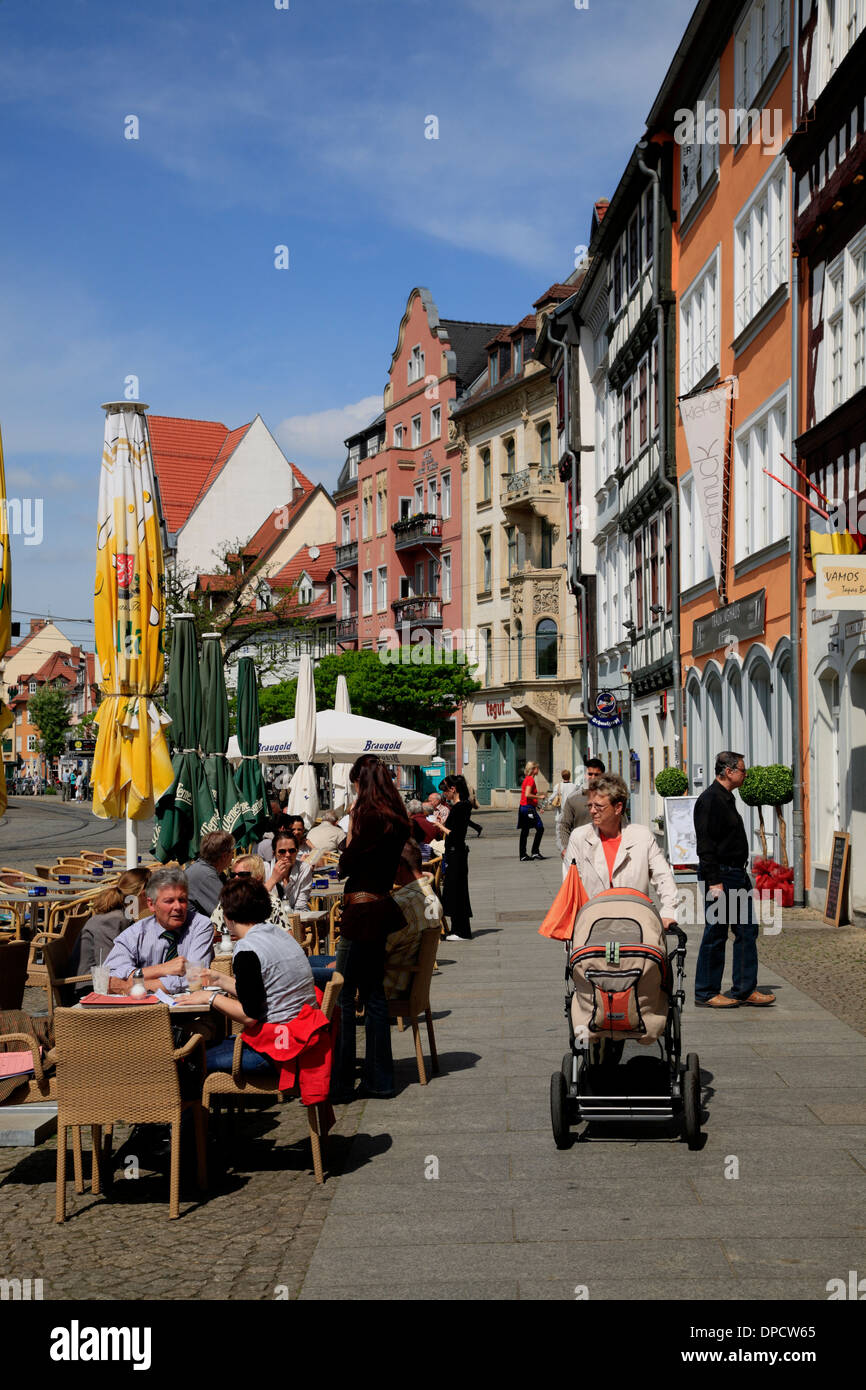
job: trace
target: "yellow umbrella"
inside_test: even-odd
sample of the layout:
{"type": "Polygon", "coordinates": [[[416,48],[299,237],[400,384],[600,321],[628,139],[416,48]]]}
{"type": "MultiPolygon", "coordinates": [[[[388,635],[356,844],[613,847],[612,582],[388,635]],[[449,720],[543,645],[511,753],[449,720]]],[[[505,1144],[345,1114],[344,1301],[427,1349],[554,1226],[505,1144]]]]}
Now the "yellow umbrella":
{"type": "Polygon", "coordinates": [[[127,817],[127,858],[137,862],[133,821],[152,817],[155,802],[171,784],[174,776],[163,727],[171,721],[155,699],[164,679],[165,578],[149,437],[142,403],[107,403],[98,513],[95,619],[96,645],[103,698],[97,713],[98,737],[92,772],[93,813],[102,818],[127,817]]]}
{"type": "MultiPolygon", "coordinates": [[[[2,443],[2,434],[0,434],[0,660],[4,656],[11,643],[11,558],[6,511],[6,499],[5,476],[2,443]]],[[[13,721],[12,714],[4,703],[0,700],[0,738],[13,721]]],[[[5,768],[0,779],[0,816],[6,811],[7,803],[5,768]]]]}

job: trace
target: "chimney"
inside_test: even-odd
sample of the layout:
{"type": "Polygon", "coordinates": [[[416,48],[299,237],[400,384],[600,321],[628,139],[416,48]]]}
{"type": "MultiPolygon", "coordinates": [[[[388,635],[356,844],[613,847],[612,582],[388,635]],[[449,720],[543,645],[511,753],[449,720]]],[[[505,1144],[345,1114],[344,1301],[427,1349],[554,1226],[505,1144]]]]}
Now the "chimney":
{"type": "Polygon", "coordinates": [[[48,620],[44,618],[30,618],[30,636],[38,632],[48,625],[48,620]]]}

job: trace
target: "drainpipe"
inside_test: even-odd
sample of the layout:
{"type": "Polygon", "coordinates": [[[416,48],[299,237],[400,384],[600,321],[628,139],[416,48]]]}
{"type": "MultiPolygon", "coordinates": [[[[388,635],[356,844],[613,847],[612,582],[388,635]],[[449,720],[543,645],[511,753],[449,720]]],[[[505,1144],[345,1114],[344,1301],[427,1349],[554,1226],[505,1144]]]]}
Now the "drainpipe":
{"type": "MultiPolygon", "coordinates": [[[[667,415],[665,310],[661,302],[660,289],[662,239],[661,234],[661,179],[657,168],[648,166],[642,157],[637,162],[642,173],[653,180],[653,228],[655,241],[653,267],[653,302],[657,318],[659,420],[659,457],[658,480],[668,493],[671,501],[671,529],[672,603],[671,626],[673,664],[674,730],[674,765],[682,767],[683,706],[681,668],[679,507],[677,485],[668,478],[665,465],[668,442],[667,415]]],[[[640,141],[638,150],[646,150],[648,141],[640,141]]]]}
{"type": "MultiPolygon", "coordinates": [[[[794,906],[803,906],[805,902],[805,829],[804,825],[801,720],[802,716],[801,679],[800,550],[801,536],[798,498],[792,492],[790,499],[790,622],[792,654],[791,708],[792,730],[793,793],[792,810],[792,853],[794,873],[794,906]]],[[[791,401],[792,441],[799,425],[799,384],[798,369],[799,335],[799,270],[801,261],[791,259],[791,401]],[[794,266],[798,270],[795,281],[794,266]]],[[[799,0],[795,8],[795,26],[792,47],[792,126],[797,119],[798,90],[797,83],[801,4],[799,0]]],[[[791,174],[791,228],[794,226],[794,178],[791,174]]]]}
{"type": "MultiPolygon", "coordinates": [[[[548,336],[563,352],[565,436],[569,450],[572,455],[572,473],[571,492],[573,509],[577,505],[580,457],[580,449],[574,447],[571,433],[569,346],[567,340],[568,326],[563,322],[563,337],[557,338],[553,331],[555,320],[552,312],[548,320],[548,336]]],[[[581,631],[581,692],[585,718],[587,713],[588,688],[588,666],[587,599],[586,586],[577,576],[577,566],[573,563],[568,585],[578,596],[581,631]]],[[[589,733],[588,717],[586,724],[587,749],[590,755],[594,752],[589,733]]],[[[573,510],[573,537],[577,529],[577,513],[573,510]]],[[[581,385],[578,378],[578,392],[581,385]]],[[[574,540],[572,555],[574,558],[574,540]]]]}

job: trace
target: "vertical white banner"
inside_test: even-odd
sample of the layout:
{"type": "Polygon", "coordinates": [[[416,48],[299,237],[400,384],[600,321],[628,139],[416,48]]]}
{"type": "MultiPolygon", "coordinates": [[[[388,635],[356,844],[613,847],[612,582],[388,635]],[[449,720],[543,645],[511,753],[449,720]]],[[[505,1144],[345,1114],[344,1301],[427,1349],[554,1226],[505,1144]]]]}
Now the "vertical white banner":
{"type": "Polygon", "coordinates": [[[724,505],[725,451],[728,403],[733,383],[725,382],[719,386],[678,403],[692,469],[694,490],[698,498],[705,534],[717,587],[722,583],[722,541],[725,523],[724,505]]]}

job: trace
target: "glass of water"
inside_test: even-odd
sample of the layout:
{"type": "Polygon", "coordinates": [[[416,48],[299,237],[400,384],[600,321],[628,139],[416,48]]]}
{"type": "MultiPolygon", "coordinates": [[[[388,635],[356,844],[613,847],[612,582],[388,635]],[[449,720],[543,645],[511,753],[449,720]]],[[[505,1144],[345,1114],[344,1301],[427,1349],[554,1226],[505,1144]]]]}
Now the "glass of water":
{"type": "Polygon", "coordinates": [[[193,961],[187,960],[185,964],[185,975],[191,991],[199,990],[202,986],[203,978],[208,968],[205,962],[193,961]]]}
{"type": "Polygon", "coordinates": [[[92,986],[95,993],[100,994],[107,995],[109,991],[109,987],[110,973],[108,967],[104,965],[94,965],[91,972],[92,986]]]}

